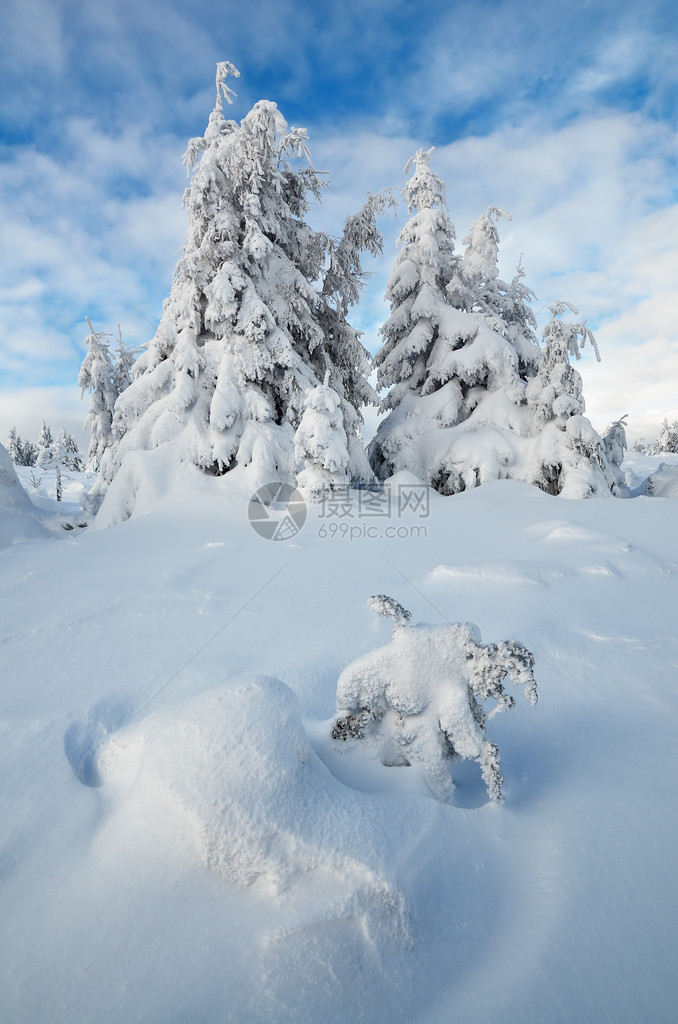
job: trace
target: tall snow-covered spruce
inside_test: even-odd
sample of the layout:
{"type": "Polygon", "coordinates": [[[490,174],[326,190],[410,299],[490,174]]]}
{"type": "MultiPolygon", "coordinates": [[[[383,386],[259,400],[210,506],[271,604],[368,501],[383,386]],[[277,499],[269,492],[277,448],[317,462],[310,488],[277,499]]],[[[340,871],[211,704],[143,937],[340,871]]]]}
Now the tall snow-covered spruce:
{"type": "MultiPolygon", "coordinates": [[[[618,464],[611,465],[604,443],[583,414],[581,378],[569,363],[570,354],[579,359],[581,345],[588,339],[598,353],[592,333],[582,324],[567,324],[560,319],[568,304],[556,303],[540,349],[535,333],[536,321],[529,304],[535,295],[522,282],[524,272],[520,262],[510,285],[499,279],[497,219],[509,215],[493,206],[477,220],[464,240],[465,255],[454,253],[454,230],[447,214],[443,181],[430,169],[430,152],[419,151],[414,158],[415,171],[407,185],[410,218],[399,238],[400,249],[386,292],[392,313],[380,331],[385,343],[375,357],[378,386],[389,389],[380,406],[387,414],[369,448],[371,465],[380,480],[406,469],[444,494],[454,494],[495,479],[510,478],[532,483],[553,494],[582,495],[624,492],[618,464]]],[[[617,444],[615,458],[623,451],[617,444]]]]}
{"type": "Polygon", "coordinates": [[[345,321],[347,307],[356,300],[361,278],[359,250],[380,251],[381,239],[375,220],[388,198],[371,197],[359,215],[350,219],[340,240],[312,230],[304,220],[311,200],[319,200],[325,181],[311,165],[305,129],[290,128],[274,102],[260,100],[239,124],[223,117],[222,93],[232,102],[226,78],[239,72],[224,61],[217,68],[217,101],[203,137],[190,140],[184,159],[193,177],[184,197],[188,218],[187,236],[157,332],[132,369],[132,382],[117,401],[113,426],[118,440],[103,470],[102,490],[118,471],[127,453],[169,445],[179,459],[218,476],[237,466],[249,467],[250,484],[295,479],[294,435],[302,419],[307,395],[325,386],[334,404],[348,457],[345,471],[348,481],[366,483],[373,478],[359,434],[362,405],[377,399],[367,380],[369,360],[356,331],[345,321]]]}
{"type": "Polygon", "coordinates": [[[375,357],[380,387],[390,388],[381,405],[389,411],[370,447],[371,465],[382,480],[398,470],[409,470],[444,494],[453,494],[489,480],[512,475],[530,431],[530,415],[524,397],[526,375],[536,366],[538,351],[531,332],[531,319],[525,302],[529,295],[516,278],[510,288],[498,282],[495,209],[476,223],[466,240],[466,257],[454,253],[454,229],[447,215],[444,184],[430,167],[430,152],[419,150],[414,159],[415,171],[407,185],[408,209],[412,215],[399,237],[400,250],[386,292],[392,312],[381,331],[385,343],[375,357]]]}

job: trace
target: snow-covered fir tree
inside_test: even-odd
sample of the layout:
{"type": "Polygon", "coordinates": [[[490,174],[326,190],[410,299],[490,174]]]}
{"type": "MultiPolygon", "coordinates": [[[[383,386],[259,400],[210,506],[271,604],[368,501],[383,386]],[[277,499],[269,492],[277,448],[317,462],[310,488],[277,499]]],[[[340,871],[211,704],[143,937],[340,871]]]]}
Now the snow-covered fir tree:
{"type": "Polygon", "coordinates": [[[35,464],[38,468],[43,469],[49,468],[54,463],[54,439],[50,428],[43,420],[41,427],[37,444],[37,450],[35,460],[35,464]]]}
{"type": "MultiPolygon", "coordinates": [[[[420,394],[428,382],[428,359],[438,337],[457,337],[457,322],[446,296],[456,259],[454,252],[454,228],[448,216],[444,183],[430,168],[430,151],[419,150],[406,166],[405,173],[414,163],[414,172],[406,187],[409,213],[413,214],[398,237],[400,249],[385,293],[391,307],[391,316],[380,330],[385,342],[374,359],[380,388],[391,388],[381,405],[384,410],[397,408],[403,399],[420,394]]],[[[379,444],[372,455],[373,465],[379,467],[384,453],[379,444]]]]}
{"type": "Polygon", "coordinates": [[[309,390],[304,401],[304,411],[295,435],[295,458],[298,469],[298,485],[308,501],[318,501],[332,491],[350,484],[350,478],[348,474],[349,456],[339,397],[329,385],[330,373],[328,369],[323,384],[309,390]]]}
{"type": "Polygon", "coordinates": [[[361,274],[354,257],[356,247],[380,248],[375,216],[379,203],[369,204],[364,217],[348,224],[339,242],[311,229],[304,220],[311,200],[319,200],[325,182],[310,162],[305,129],[290,128],[274,102],[259,101],[239,124],[223,117],[222,90],[230,102],[226,78],[239,72],[225,61],[217,68],[217,101],[203,137],[190,140],[184,159],[193,175],[184,199],[189,223],[185,243],[156,334],[132,369],[132,382],[117,401],[114,423],[117,443],[102,468],[102,490],[115,474],[128,452],[170,444],[177,458],[219,475],[236,466],[249,467],[252,484],[278,479],[294,479],[294,436],[302,417],[306,392],[321,385],[327,373],[343,426],[349,458],[346,473],[353,482],[367,482],[373,477],[358,435],[361,404],[376,399],[366,379],[368,364],[366,352],[344,315],[355,298],[361,274]],[[320,285],[328,265],[332,273],[326,287],[320,285]]]}
{"type": "Polygon", "coordinates": [[[50,447],[53,443],[53,436],[51,430],[47,425],[45,421],[42,422],[37,444],[38,451],[41,451],[50,447]]]}
{"type": "Polygon", "coordinates": [[[78,446],[74,436],[64,428],[61,428],[56,444],[57,452],[57,460],[62,467],[78,472],[82,471],[84,468],[83,462],[79,452],[78,446]]]}
{"type": "Polygon", "coordinates": [[[458,264],[459,270],[473,295],[474,301],[473,310],[485,313],[492,328],[507,338],[518,356],[521,377],[530,376],[536,372],[539,354],[536,332],[537,325],[535,316],[530,304],[535,298],[534,293],[521,282],[525,275],[521,258],[511,283],[507,285],[499,276],[499,235],[495,222],[501,217],[512,220],[507,212],[491,205],[486,212],[473,224],[469,233],[461,241],[466,246],[463,260],[458,264]]]}
{"type": "Polygon", "coordinates": [[[35,466],[37,459],[39,450],[37,446],[33,441],[17,436],[17,444],[19,459],[17,464],[29,467],[35,466]]]}
{"type": "Polygon", "coordinates": [[[76,471],[80,471],[84,468],[75,437],[62,427],[55,441],[51,429],[43,422],[40,433],[39,446],[18,436],[15,428],[10,429],[8,449],[14,463],[18,465],[29,466],[37,465],[41,469],[52,468],[57,462],[60,466],[76,471]]]}
{"type": "Polygon", "coordinates": [[[571,356],[578,360],[587,340],[600,361],[600,356],[594,336],[584,322],[568,322],[562,319],[563,314],[570,312],[577,316],[577,311],[570,303],[558,301],[550,305],[551,319],[544,331],[542,352],[538,372],[527,386],[527,399],[534,416],[535,441],[530,461],[531,481],[548,493],[576,497],[612,493],[619,496],[622,492],[617,470],[610,467],[603,440],[583,414],[585,410],[581,376],[569,361],[571,356]]]}
{"type": "Polygon", "coordinates": [[[16,465],[23,465],[23,447],[21,439],[17,434],[16,428],[12,427],[9,432],[7,447],[7,451],[12,461],[16,465]]]}
{"type": "Polygon", "coordinates": [[[678,453],[678,419],[670,423],[666,417],[663,422],[661,431],[652,449],[652,454],[657,455],[663,453],[678,453]]]}
{"type": "Polygon", "coordinates": [[[603,441],[585,417],[580,375],[570,366],[570,354],[579,359],[580,348],[588,339],[598,354],[593,336],[583,324],[568,324],[560,319],[568,304],[556,303],[540,349],[535,336],[536,321],[529,304],[535,296],[523,283],[524,272],[521,261],[510,285],[499,278],[497,219],[509,215],[493,206],[475,222],[464,241],[464,257],[453,252],[454,232],[445,211],[444,184],[430,169],[429,153],[420,151],[415,158],[415,173],[406,187],[411,218],[399,238],[401,248],[386,290],[392,313],[382,329],[384,345],[375,357],[379,385],[390,389],[381,404],[388,411],[370,447],[370,462],[381,480],[400,470],[409,470],[444,494],[452,494],[498,478],[512,478],[534,483],[553,494],[624,493],[620,464],[609,459],[603,441]]]}
{"type": "Polygon", "coordinates": [[[414,159],[415,171],[406,188],[410,218],[399,238],[400,249],[386,293],[392,313],[381,330],[385,343],[375,357],[380,387],[390,388],[381,405],[390,414],[383,420],[370,447],[370,462],[381,480],[400,470],[409,470],[444,494],[455,493],[495,478],[522,475],[521,457],[532,423],[525,399],[525,381],[535,366],[538,352],[532,337],[532,318],[528,310],[529,290],[522,286],[519,272],[510,288],[498,282],[495,209],[478,221],[467,238],[467,256],[454,254],[454,230],[447,214],[443,181],[430,168],[430,152],[419,150],[414,159]]]}
{"type": "Polygon", "coordinates": [[[85,318],[90,332],[86,339],[87,353],[82,363],[78,379],[82,396],[86,391],[90,393],[89,406],[83,429],[92,432],[88,452],[87,471],[98,472],[101,466],[103,456],[114,440],[112,429],[113,416],[116,399],[118,395],[107,335],[102,332],[96,332],[88,318],[85,318]]]}

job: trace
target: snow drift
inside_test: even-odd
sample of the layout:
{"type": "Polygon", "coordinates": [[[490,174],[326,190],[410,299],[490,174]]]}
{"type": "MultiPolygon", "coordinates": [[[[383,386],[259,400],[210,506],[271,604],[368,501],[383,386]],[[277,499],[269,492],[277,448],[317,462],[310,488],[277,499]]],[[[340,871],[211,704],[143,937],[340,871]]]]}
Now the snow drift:
{"type": "MultiPolygon", "coordinates": [[[[375,833],[368,799],[335,781],[314,752],[302,727],[298,701],[291,689],[275,678],[260,677],[227,684],[186,702],[150,714],[138,724],[125,727],[109,739],[97,762],[102,784],[119,788],[112,815],[104,828],[109,842],[111,833],[143,836],[154,807],[161,805],[178,833],[191,835],[197,855],[210,868],[229,881],[245,887],[257,883],[277,898],[306,884],[311,875],[317,888],[312,915],[360,920],[367,934],[402,942],[407,933],[404,897],[385,870],[386,836],[375,833]]],[[[171,844],[175,829],[169,828],[166,835],[171,844]]]]}

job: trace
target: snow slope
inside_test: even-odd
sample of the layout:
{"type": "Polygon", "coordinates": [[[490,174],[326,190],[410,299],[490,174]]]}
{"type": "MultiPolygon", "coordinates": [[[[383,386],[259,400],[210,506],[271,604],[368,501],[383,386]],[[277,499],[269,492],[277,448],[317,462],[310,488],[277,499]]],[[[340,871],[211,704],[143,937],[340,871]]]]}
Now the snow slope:
{"type": "Polygon", "coordinates": [[[415,510],[387,519],[322,519],[323,507],[311,507],[302,531],[290,541],[264,541],[248,525],[246,486],[233,474],[215,481],[192,471],[164,491],[161,507],[141,501],[132,519],[108,529],[60,531],[0,548],[2,619],[0,981],[4,1019],[17,1024],[167,1022],[354,1022],[418,1024],[673,1022],[676,998],[675,766],[678,562],[677,504],[668,497],[569,501],[505,480],[450,498],[433,495],[428,518],[415,510]],[[414,768],[388,768],[329,738],[338,675],[349,662],[389,641],[390,624],[373,616],[364,602],[376,593],[390,594],[413,611],[413,623],[476,622],[485,642],[518,639],[535,653],[540,703],[535,709],[523,701],[491,723],[502,757],[506,805],[489,804],[477,764],[460,764],[449,804],[434,800],[414,768]]]}

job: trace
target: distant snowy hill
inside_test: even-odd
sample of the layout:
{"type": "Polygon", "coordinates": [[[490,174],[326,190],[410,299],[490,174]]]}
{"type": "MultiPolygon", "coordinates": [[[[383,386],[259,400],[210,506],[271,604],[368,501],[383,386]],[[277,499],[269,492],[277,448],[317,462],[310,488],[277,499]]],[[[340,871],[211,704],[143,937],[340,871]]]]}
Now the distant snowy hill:
{"type": "MultiPolygon", "coordinates": [[[[675,785],[678,541],[675,500],[658,497],[569,501],[517,482],[498,481],[457,496],[404,503],[395,492],[375,503],[359,491],[334,506],[310,505],[291,540],[267,541],[248,523],[249,494],[236,470],[222,479],[158,477],[140,490],[132,519],[107,529],[52,529],[45,540],[20,532],[31,512],[3,461],[2,503],[18,534],[0,550],[2,607],[1,938],[0,983],[4,1018],[14,1024],[126,1024],[130,1021],[272,1024],[517,1024],[673,1023],[678,990],[674,962],[678,939],[673,851],[678,820],[675,785]],[[522,700],[487,726],[502,755],[505,805],[491,804],[476,763],[452,766],[456,788],[446,802],[433,798],[417,766],[386,767],[359,745],[331,740],[337,681],[348,664],[388,643],[392,629],[365,606],[372,594],[390,594],[413,612],[413,623],[475,622],[485,642],[517,639],[533,652],[540,700],[535,709],[522,700]]],[[[87,479],[72,477],[65,521],[87,479]]]]}

